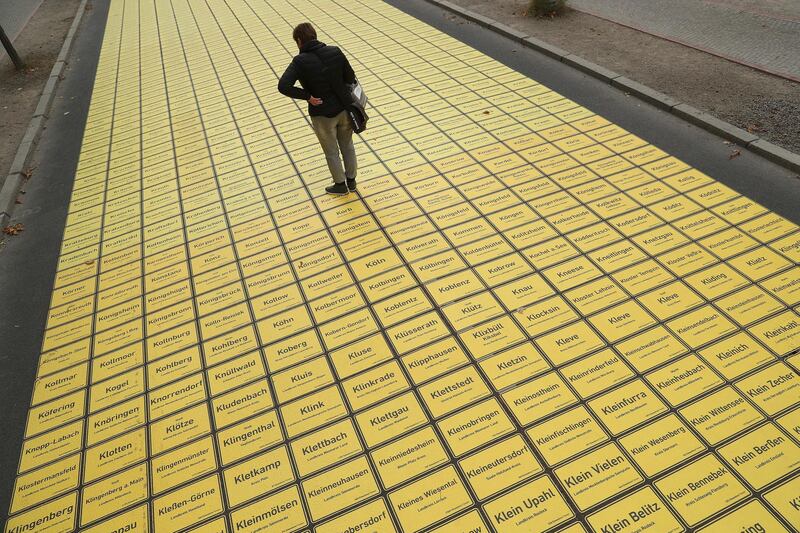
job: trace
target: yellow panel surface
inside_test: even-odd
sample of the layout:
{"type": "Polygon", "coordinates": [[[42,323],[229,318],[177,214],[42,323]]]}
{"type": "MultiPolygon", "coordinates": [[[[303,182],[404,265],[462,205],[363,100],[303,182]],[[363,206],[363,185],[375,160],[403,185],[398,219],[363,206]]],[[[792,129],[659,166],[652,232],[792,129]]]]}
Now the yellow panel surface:
{"type": "Polygon", "coordinates": [[[796,351],[800,345],[798,227],[603,117],[380,0],[111,0],[26,428],[7,531],[170,531],[188,527],[204,531],[658,531],[671,533],[696,528],[756,531],[753,520],[789,530],[797,527],[799,379],[796,351]],[[302,103],[280,96],[276,82],[297,51],[290,37],[294,23],[312,21],[321,40],[343,48],[369,97],[370,126],[356,141],[359,191],[340,198],[325,195],[330,175],[302,103]]]}

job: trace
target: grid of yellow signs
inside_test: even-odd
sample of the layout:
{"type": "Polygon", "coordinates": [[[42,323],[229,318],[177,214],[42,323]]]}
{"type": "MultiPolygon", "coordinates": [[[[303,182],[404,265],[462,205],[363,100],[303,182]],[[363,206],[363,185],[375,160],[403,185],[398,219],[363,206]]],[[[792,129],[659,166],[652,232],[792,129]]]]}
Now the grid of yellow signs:
{"type": "Polygon", "coordinates": [[[518,531],[675,532],[708,526],[713,531],[777,531],[799,526],[800,358],[800,233],[794,224],[535,81],[377,0],[112,0],[56,278],[6,531],[173,531],[197,527],[203,531],[518,531]],[[325,196],[329,173],[300,104],[276,94],[276,80],[295,52],[290,28],[308,18],[318,27],[321,39],[344,47],[372,102],[370,129],[359,139],[359,192],[345,197],[325,196]]]}

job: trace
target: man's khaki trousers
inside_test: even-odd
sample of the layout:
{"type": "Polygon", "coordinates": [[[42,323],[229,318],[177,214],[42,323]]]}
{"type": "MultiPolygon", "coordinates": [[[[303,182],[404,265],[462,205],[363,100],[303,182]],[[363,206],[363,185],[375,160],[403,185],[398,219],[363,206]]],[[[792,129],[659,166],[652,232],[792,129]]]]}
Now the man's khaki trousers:
{"type": "Polygon", "coordinates": [[[345,110],[334,117],[310,116],[313,128],[318,138],[326,158],[328,166],[335,183],[345,183],[345,179],[351,180],[356,178],[357,164],[356,156],[352,138],[353,131],[345,110]],[[344,161],[344,169],[339,155],[340,150],[344,161]]]}

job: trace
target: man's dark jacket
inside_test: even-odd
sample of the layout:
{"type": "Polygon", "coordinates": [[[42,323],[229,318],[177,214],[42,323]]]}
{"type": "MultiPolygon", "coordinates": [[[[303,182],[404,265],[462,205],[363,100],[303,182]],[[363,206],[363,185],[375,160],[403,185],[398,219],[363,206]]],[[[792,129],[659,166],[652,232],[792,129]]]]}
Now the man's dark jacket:
{"type": "Polygon", "coordinates": [[[282,94],[298,99],[307,100],[312,96],[323,99],[323,104],[316,106],[308,104],[308,111],[310,116],[319,116],[334,117],[345,109],[330,82],[329,79],[341,79],[346,83],[354,83],[355,75],[347,59],[338,47],[328,46],[317,40],[312,40],[302,46],[298,55],[294,57],[279,81],[278,89],[282,94]],[[302,88],[294,87],[298,79],[302,88]]]}

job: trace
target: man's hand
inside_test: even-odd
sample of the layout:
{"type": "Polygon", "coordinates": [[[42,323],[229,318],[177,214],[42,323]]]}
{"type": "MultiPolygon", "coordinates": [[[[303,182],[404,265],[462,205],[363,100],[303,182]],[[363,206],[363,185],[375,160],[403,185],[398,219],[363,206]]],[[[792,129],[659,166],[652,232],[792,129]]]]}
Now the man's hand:
{"type": "Polygon", "coordinates": [[[312,96],[308,99],[308,102],[313,106],[318,106],[322,104],[323,100],[319,98],[312,96]]]}

